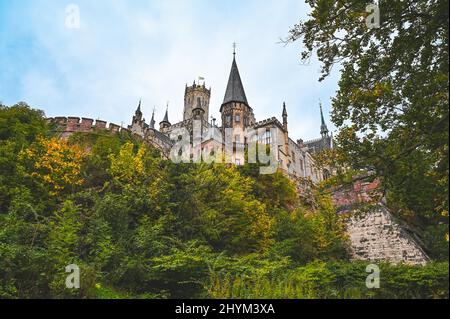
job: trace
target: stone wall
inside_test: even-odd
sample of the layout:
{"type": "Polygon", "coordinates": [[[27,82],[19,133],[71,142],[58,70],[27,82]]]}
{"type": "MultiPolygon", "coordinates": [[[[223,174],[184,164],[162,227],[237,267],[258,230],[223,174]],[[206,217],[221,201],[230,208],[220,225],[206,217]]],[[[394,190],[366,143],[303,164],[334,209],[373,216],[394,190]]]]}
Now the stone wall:
{"type": "Polygon", "coordinates": [[[57,117],[55,118],[48,118],[47,121],[52,124],[56,124],[56,131],[61,139],[67,139],[76,132],[89,133],[100,131],[107,131],[111,133],[127,132],[133,134],[134,138],[140,139],[161,151],[161,156],[167,159],[170,155],[170,144],[165,143],[160,139],[157,138],[152,130],[147,130],[144,136],[132,132],[130,128],[125,128],[110,122],[108,126],[106,121],[89,119],[90,118],[66,117],[57,117]]]}
{"type": "Polygon", "coordinates": [[[413,232],[404,224],[395,218],[384,205],[380,204],[373,207],[371,207],[369,211],[358,214],[354,214],[347,220],[347,230],[349,234],[351,243],[351,255],[354,260],[367,260],[376,262],[385,261],[396,264],[400,263],[415,264],[425,264],[430,260],[421,247],[413,232]]]}
{"type": "Polygon", "coordinates": [[[338,188],[333,191],[333,201],[338,213],[346,217],[347,231],[349,235],[351,244],[351,257],[355,260],[364,260],[376,262],[388,262],[396,264],[400,263],[415,264],[426,264],[429,260],[429,258],[422,248],[420,239],[415,232],[410,229],[407,224],[395,218],[382,202],[382,194],[380,190],[380,182],[376,180],[371,181],[358,176],[350,186],[338,188]]]}
{"type": "Polygon", "coordinates": [[[89,118],[69,117],[57,117],[55,118],[48,118],[47,122],[56,124],[56,129],[59,134],[61,138],[66,139],[76,132],[82,132],[86,133],[93,132],[97,130],[108,130],[114,133],[115,132],[125,131],[129,132],[129,130],[111,122],[107,127],[107,122],[100,120],[94,120],[89,118]]]}

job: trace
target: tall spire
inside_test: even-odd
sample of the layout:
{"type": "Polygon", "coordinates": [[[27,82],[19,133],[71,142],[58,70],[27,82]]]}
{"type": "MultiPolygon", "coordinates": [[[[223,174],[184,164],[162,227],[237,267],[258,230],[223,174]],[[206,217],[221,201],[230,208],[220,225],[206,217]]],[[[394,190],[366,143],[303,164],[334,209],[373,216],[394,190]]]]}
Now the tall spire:
{"type": "Polygon", "coordinates": [[[142,119],[142,114],[143,116],[141,109],[141,100],[139,100],[139,103],[137,108],[135,112],[135,114],[133,118],[133,121],[141,121],[142,119]]]}
{"type": "Polygon", "coordinates": [[[318,104],[320,104],[321,122],[321,133],[322,137],[327,137],[328,135],[329,131],[325,122],[324,116],[323,113],[323,107],[321,102],[318,104]]]}
{"type": "Polygon", "coordinates": [[[162,122],[168,123],[170,124],[168,116],[168,104],[167,102],[166,112],[164,118],[162,122]]]}
{"type": "Polygon", "coordinates": [[[154,116],[155,118],[155,107],[153,110],[152,117],[150,123],[150,128],[154,129],[155,127],[155,121],[154,116]]]}
{"type": "Polygon", "coordinates": [[[288,114],[287,113],[286,104],[287,103],[283,102],[283,111],[282,115],[284,119],[285,116],[287,119],[288,114]]]}
{"type": "Polygon", "coordinates": [[[235,54],[235,48],[233,54],[233,61],[231,69],[228,83],[223,103],[224,104],[231,102],[239,102],[248,105],[248,103],[239,72],[236,61],[235,54]]]}
{"type": "Polygon", "coordinates": [[[288,115],[287,111],[286,104],[287,103],[283,102],[283,110],[282,114],[283,120],[283,126],[285,131],[287,131],[288,127],[288,115]]]}

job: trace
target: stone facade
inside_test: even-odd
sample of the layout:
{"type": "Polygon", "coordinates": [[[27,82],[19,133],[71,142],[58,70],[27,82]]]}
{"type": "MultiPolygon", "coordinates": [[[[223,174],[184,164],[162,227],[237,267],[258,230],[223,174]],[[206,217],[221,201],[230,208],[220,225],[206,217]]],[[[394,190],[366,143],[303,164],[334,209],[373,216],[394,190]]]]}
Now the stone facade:
{"type": "Polygon", "coordinates": [[[383,203],[382,195],[379,188],[380,184],[378,180],[371,181],[364,178],[364,176],[358,176],[350,186],[333,190],[333,201],[338,213],[346,218],[347,231],[349,235],[351,244],[351,257],[355,260],[364,260],[376,262],[388,262],[396,264],[401,263],[422,265],[428,262],[429,258],[421,246],[420,237],[403,222],[394,217],[392,213],[387,209],[383,203]]]}
{"type": "Polygon", "coordinates": [[[151,120],[148,124],[143,117],[140,101],[131,122],[127,128],[111,123],[108,127],[105,121],[74,117],[60,117],[48,120],[57,123],[58,129],[62,138],[67,138],[75,132],[92,132],[96,130],[107,130],[114,132],[125,130],[143,139],[160,150],[164,158],[169,158],[183,130],[187,131],[193,140],[194,123],[201,123],[200,130],[204,135],[208,134],[207,138],[203,138],[199,146],[186,150],[191,154],[182,154],[188,158],[194,159],[202,154],[221,153],[226,162],[242,166],[245,162],[245,154],[250,142],[257,142],[264,145],[272,145],[273,154],[278,168],[294,179],[301,178],[310,179],[314,184],[330,176],[327,172],[321,171],[316,167],[312,154],[323,149],[332,148],[332,137],[329,135],[321,109],[322,122],[320,127],[321,137],[311,142],[304,143],[301,139],[295,141],[288,136],[288,120],[287,105],[283,103],[282,122],[273,117],[260,121],[256,121],[253,110],[248,102],[234,56],[223,103],[220,107],[222,126],[216,125],[216,120],[209,121],[211,89],[206,88],[205,83],[199,84],[194,82],[192,86],[185,86],[183,121],[174,124],[170,123],[167,109],[164,118],[159,124],[159,130],[155,126],[155,112],[153,112],[151,120]],[[223,141],[232,141],[229,146],[223,141]],[[231,136],[225,136],[226,132],[231,132],[231,136]]]}
{"type": "MultiPolygon", "coordinates": [[[[179,139],[180,129],[185,129],[192,134],[194,121],[201,122],[201,133],[213,131],[210,137],[203,140],[200,147],[188,150],[191,159],[196,158],[198,153],[221,152],[226,162],[242,166],[245,162],[245,156],[249,143],[258,139],[258,143],[273,146],[275,160],[279,169],[294,178],[305,178],[317,183],[330,176],[325,172],[321,171],[316,167],[312,154],[318,151],[332,147],[331,137],[326,126],[322,110],[321,111],[322,122],[320,128],[322,137],[315,140],[315,144],[303,143],[301,139],[295,141],[289,137],[287,106],[283,103],[282,123],[274,117],[269,118],[262,121],[256,121],[253,110],[247,99],[235,58],[234,57],[223,102],[220,108],[222,126],[216,125],[216,120],[209,121],[211,89],[207,89],[204,83],[200,85],[194,82],[192,86],[185,86],[183,121],[173,124],[169,121],[168,110],[161,122],[158,131],[155,127],[154,113],[150,125],[143,120],[140,103],[132,120],[132,124],[128,128],[134,133],[143,137],[154,136],[155,146],[173,146],[179,139]],[[156,141],[159,137],[162,141],[156,141]],[[223,142],[232,141],[228,144],[223,142]]],[[[168,154],[169,149],[163,151],[168,154]]]]}
{"type": "Polygon", "coordinates": [[[353,259],[358,260],[367,260],[377,262],[385,261],[396,264],[400,263],[424,265],[428,262],[429,258],[418,243],[413,232],[409,228],[394,217],[385,206],[380,204],[373,207],[367,212],[351,216],[347,223],[347,230],[349,234],[351,243],[351,254],[353,259]]]}

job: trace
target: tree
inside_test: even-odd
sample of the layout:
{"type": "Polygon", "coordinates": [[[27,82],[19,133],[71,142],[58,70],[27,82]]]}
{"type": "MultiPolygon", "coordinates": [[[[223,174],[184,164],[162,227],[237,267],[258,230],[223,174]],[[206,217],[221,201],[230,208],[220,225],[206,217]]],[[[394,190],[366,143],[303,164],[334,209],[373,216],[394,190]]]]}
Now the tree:
{"type": "Polygon", "coordinates": [[[27,147],[36,140],[37,136],[47,136],[51,133],[43,116],[43,111],[31,109],[26,103],[20,103],[11,107],[0,105],[0,213],[6,213],[13,197],[21,193],[21,184],[23,177],[18,165],[18,155],[22,149],[27,147]]]}
{"type": "Polygon", "coordinates": [[[448,49],[449,3],[445,0],[413,1],[390,0],[378,2],[382,20],[379,28],[368,28],[366,24],[367,13],[365,7],[373,1],[331,0],[307,0],[313,11],[308,19],[293,27],[288,41],[302,40],[306,48],[300,56],[305,60],[315,51],[322,64],[322,80],[329,75],[334,66],[341,65],[341,77],[337,94],[333,99],[332,119],[340,131],[337,140],[337,146],[347,161],[355,168],[368,168],[375,171],[382,179],[384,186],[391,191],[390,202],[411,212],[427,223],[448,222],[448,218],[442,219],[442,213],[448,211],[448,180],[449,170],[448,149],[449,109],[448,82],[449,62],[448,49]]]}
{"type": "Polygon", "coordinates": [[[85,155],[85,151],[80,147],[76,145],[71,145],[66,141],[55,138],[48,139],[40,138],[30,147],[21,152],[19,157],[23,162],[28,177],[47,188],[51,196],[56,196],[63,193],[69,193],[79,186],[83,184],[83,180],[81,174],[81,168],[85,155]]]}

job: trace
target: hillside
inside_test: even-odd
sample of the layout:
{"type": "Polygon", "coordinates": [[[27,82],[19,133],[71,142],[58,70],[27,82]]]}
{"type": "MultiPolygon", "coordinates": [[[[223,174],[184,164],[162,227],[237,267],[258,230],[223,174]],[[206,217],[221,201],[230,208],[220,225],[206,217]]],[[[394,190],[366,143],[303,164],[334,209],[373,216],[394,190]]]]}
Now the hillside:
{"type": "Polygon", "coordinates": [[[162,158],[156,149],[144,144],[126,131],[114,133],[104,130],[75,134],[67,140],[58,139],[42,112],[22,104],[11,107],[0,106],[0,298],[333,298],[448,298],[448,241],[444,239],[445,230],[433,239],[434,247],[429,247],[433,260],[425,266],[380,264],[382,280],[381,289],[367,289],[366,284],[368,262],[352,261],[349,238],[342,215],[336,213],[331,194],[316,188],[311,193],[314,205],[298,196],[296,185],[282,174],[260,175],[256,165],[237,166],[216,164],[174,164],[162,158]],[[80,289],[66,289],[66,267],[73,264],[80,268],[81,280],[80,289]]]}

